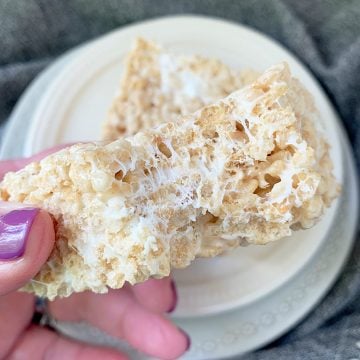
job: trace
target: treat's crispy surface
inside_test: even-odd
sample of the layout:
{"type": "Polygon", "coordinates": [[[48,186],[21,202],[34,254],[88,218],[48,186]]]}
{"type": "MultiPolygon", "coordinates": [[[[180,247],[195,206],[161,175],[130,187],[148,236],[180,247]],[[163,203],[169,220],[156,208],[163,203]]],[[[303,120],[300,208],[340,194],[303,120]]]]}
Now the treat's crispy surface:
{"type": "Polygon", "coordinates": [[[239,72],[234,71],[220,61],[197,56],[179,56],[168,52],[155,43],[138,38],[133,49],[126,58],[125,68],[118,94],[114,100],[103,128],[103,137],[108,140],[115,140],[125,135],[132,135],[139,131],[156,126],[167,121],[174,121],[180,116],[190,114],[204,106],[225,97],[234,91],[255,80],[258,74],[250,70],[239,72]]]}
{"type": "Polygon", "coordinates": [[[243,243],[265,244],[291,234],[293,227],[308,227],[313,225],[339,191],[331,171],[332,166],[328,156],[328,146],[313,125],[318,116],[311,97],[298,81],[292,78],[286,64],[281,64],[266,71],[255,83],[189,116],[105,145],[87,144],[76,145],[52,155],[17,172],[7,174],[0,186],[1,199],[38,205],[52,213],[57,221],[56,247],[47,263],[26,289],[51,299],[58,295],[66,296],[75,291],[90,289],[96,292],[107,292],[107,286],[120,289],[126,280],[133,284],[154,277],[168,276],[171,267],[186,267],[196,256],[212,256],[243,243]]]}

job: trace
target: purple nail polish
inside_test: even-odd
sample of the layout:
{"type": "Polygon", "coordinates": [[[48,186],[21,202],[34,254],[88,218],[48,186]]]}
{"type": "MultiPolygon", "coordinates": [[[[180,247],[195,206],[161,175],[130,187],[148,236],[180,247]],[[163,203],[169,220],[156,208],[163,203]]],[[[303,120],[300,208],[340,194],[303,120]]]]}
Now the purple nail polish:
{"type": "Polygon", "coordinates": [[[166,312],[171,313],[175,310],[175,309],[177,305],[178,299],[176,287],[175,283],[172,279],[170,284],[173,294],[173,303],[169,310],[166,312]]]}
{"type": "Polygon", "coordinates": [[[4,215],[0,216],[0,259],[3,260],[14,259],[22,256],[25,249],[25,244],[32,225],[35,218],[39,211],[39,209],[33,208],[23,208],[25,209],[14,210],[4,215]]]}

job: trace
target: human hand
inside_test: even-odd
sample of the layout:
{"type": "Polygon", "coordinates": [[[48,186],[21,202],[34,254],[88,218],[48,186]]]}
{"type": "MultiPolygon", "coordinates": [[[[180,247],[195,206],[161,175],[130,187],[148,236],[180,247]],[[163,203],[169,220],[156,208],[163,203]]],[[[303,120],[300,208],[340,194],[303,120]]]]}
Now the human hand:
{"type": "MultiPolygon", "coordinates": [[[[32,359],[90,359],[126,359],[126,356],[112,349],[94,346],[70,340],[49,329],[32,323],[32,319],[35,311],[35,299],[33,295],[16,291],[36,274],[47,259],[54,245],[55,237],[52,219],[49,214],[42,210],[20,204],[0,202],[0,359],[28,359],[30,353],[32,359]]],[[[110,290],[108,294],[103,295],[86,292],[74,294],[68,298],[56,300],[48,303],[47,310],[54,319],[66,321],[85,321],[101,329],[111,335],[125,340],[134,347],[143,352],[164,359],[178,358],[190,345],[189,337],[169,321],[164,314],[173,310],[176,305],[176,290],[170,278],[160,280],[152,280],[133,286],[128,285],[119,290],[110,290]]],[[[55,150],[53,149],[28,159],[0,161],[0,179],[7,171],[16,171],[31,161],[38,160],[55,150]]]]}

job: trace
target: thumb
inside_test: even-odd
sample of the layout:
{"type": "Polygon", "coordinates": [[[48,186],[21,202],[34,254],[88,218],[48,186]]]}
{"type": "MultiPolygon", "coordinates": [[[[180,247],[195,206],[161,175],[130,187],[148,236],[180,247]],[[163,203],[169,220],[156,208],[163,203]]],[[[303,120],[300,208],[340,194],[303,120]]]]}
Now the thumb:
{"type": "Polygon", "coordinates": [[[32,278],[38,272],[49,256],[54,244],[55,235],[53,223],[49,214],[39,209],[31,207],[26,207],[22,204],[4,202],[0,202],[0,296],[18,289],[32,278]]]}

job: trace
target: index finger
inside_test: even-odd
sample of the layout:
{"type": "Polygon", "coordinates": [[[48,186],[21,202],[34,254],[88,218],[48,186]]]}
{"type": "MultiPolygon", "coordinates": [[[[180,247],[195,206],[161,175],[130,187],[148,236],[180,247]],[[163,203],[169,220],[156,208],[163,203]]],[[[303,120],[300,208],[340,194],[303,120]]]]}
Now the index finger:
{"type": "Polygon", "coordinates": [[[7,172],[16,171],[17,171],[24,167],[30,163],[35,161],[39,161],[45,157],[62,149],[71,145],[73,144],[62,144],[43,151],[30,157],[13,159],[0,161],[0,180],[2,179],[7,172]]]}

